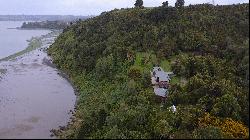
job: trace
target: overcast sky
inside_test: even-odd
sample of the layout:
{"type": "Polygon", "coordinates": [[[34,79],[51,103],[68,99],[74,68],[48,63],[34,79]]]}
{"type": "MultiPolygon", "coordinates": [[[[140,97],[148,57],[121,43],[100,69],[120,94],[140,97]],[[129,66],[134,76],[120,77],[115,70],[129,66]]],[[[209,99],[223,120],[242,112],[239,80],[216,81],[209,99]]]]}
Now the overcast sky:
{"type": "MultiPolygon", "coordinates": [[[[134,5],[135,0],[0,0],[0,15],[23,14],[28,14],[33,15],[37,14],[44,15],[44,14],[49,15],[54,15],[52,14],[61,15],[97,15],[104,11],[108,11],[113,9],[116,8],[122,8],[133,7],[134,5]]],[[[215,0],[215,3],[221,5],[237,3],[249,3],[249,0],[215,0]]],[[[146,7],[160,6],[164,0],[143,0],[146,7]]],[[[185,5],[194,4],[198,4],[211,2],[213,0],[185,0],[185,5]]],[[[168,0],[171,6],[172,5],[173,6],[176,0],[168,0]]]]}

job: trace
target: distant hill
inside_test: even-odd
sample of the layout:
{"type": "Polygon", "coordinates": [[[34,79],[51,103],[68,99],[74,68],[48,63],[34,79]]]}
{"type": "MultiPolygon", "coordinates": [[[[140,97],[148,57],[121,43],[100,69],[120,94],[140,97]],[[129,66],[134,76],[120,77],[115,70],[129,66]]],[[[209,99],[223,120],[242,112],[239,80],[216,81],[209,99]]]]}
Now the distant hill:
{"type": "Polygon", "coordinates": [[[0,21],[48,21],[46,20],[51,21],[71,21],[81,19],[86,19],[94,16],[81,16],[65,15],[0,15],[0,21]]]}
{"type": "Polygon", "coordinates": [[[38,21],[34,22],[24,22],[21,27],[21,29],[64,29],[70,25],[77,22],[81,21],[82,20],[77,20],[75,21],[42,21],[36,22],[38,21]]]}

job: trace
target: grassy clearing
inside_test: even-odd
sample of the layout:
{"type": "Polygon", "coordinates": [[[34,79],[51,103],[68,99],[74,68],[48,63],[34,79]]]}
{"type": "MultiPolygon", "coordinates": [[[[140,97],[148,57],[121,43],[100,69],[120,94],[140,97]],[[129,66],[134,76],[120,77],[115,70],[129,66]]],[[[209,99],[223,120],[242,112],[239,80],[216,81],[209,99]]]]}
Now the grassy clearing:
{"type": "Polygon", "coordinates": [[[181,78],[176,76],[172,77],[172,78],[170,82],[170,84],[177,84],[181,82],[181,78]]]}
{"type": "Polygon", "coordinates": [[[140,68],[140,69],[146,71],[150,72],[151,71],[154,64],[156,64],[156,55],[150,52],[146,52],[148,53],[144,52],[143,53],[141,52],[139,53],[138,54],[137,52],[135,61],[134,66],[136,66],[140,68]]]}
{"type": "MultiPolygon", "coordinates": [[[[150,72],[151,71],[154,64],[157,64],[157,59],[155,54],[151,53],[150,53],[141,52],[136,54],[136,57],[134,65],[135,66],[142,70],[143,71],[145,71],[150,72]]],[[[162,67],[164,71],[169,72],[173,71],[172,70],[171,63],[175,60],[176,60],[178,56],[174,56],[169,59],[165,59],[160,62],[160,66],[162,67]]],[[[170,84],[175,84],[182,83],[180,82],[184,80],[180,77],[174,76],[171,80],[170,84]]]]}
{"type": "Polygon", "coordinates": [[[161,61],[160,65],[163,69],[164,71],[168,72],[172,71],[171,64],[172,63],[168,60],[165,60],[161,61]]]}
{"type": "MultiPolygon", "coordinates": [[[[155,54],[148,52],[150,53],[141,52],[140,53],[136,53],[136,57],[135,59],[134,66],[140,67],[142,70],[146,70],[151,71],[153,66],[155,65],[153,64],[157,64],[157,59],[155,54]]],[[[162,67],[164,71],[168,72],[172,71],[171,64],[171,62],[175,60],[176,59],[174,56],[173,58],[167,59],[165,59],[160,62],[160,66],[162,67]]]]}
{"type": "MultiPolygon", "coordinates": [[[[174,57],[168,60],[163,60],[161,63],[161,67],[165,70],[163,71],[170,72],[172,71],[171,63],[177,58],[174,57]]],[[[180,77],[175,76],[171,78],[170,84],[176,84],[180,83],[182,78],[180,77]]]]}

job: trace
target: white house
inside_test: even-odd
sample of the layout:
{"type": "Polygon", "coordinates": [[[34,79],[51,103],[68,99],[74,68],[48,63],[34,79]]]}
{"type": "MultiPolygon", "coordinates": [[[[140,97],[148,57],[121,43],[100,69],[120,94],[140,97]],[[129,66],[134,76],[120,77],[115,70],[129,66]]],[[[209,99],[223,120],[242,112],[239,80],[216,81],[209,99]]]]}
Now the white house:
{"type": "Polygon", "coordinates": [[[168,83],[170,82],[170,78],[168,74],[169,73],[164,72],[162,68],[160,67],[153,67],[153,71],[151,72],[152,78],[152,84],[157,85],[159,85],[161,87],[167,87],[168,83]]]}
{"type": "Polygon", "coordinates": [[[152,78],[151,80],[153,85],[154,85],[154,93],[158,96],[163,97],[161,98],[166,98],[166,97],[168,93],[168,88],[170,80],[171,80],[168,74],[169,73],[164,72],[164,70],[160,67],[153,67],[153,71],[151,72],[152,78]]]}

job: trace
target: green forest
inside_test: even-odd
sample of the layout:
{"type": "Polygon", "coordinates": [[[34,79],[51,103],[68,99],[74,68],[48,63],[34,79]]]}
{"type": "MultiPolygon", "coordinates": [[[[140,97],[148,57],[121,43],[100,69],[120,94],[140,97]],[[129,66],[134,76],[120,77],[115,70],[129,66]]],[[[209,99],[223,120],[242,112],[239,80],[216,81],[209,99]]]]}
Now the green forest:
{"type": "Polygon", "coordinates": [[[249,138],[249,4],[219,5],[203,4],[184,6],[184,0],[178,0],[173,8],[166,2],[158,7],[151,8],[143,7],[143,0],[137,0],[134,8],[118,9],[103,13],[98,16],[77,23],[64,29],[63,33],[59,36],[49,49],[48,54],[52,57],[55,64],[69,76],[77,90],[78,98],[76,109],[72,122],[66,129],[55,131],[56,135],[61,138],[87,138],[114,139],[118,138],[125,139],[134,138],[139,139],[146,138],[164,139],[193,138],[249,138]],[[173,71],[175,75],[171,81],[170,90],[166,103],[162,106],[156,98],[151,84],[150,73],[154,65],[159,65],[167,71],[173,71]],[[173,104],[177,107],[176,113],[169,109],[173,104]]]}

